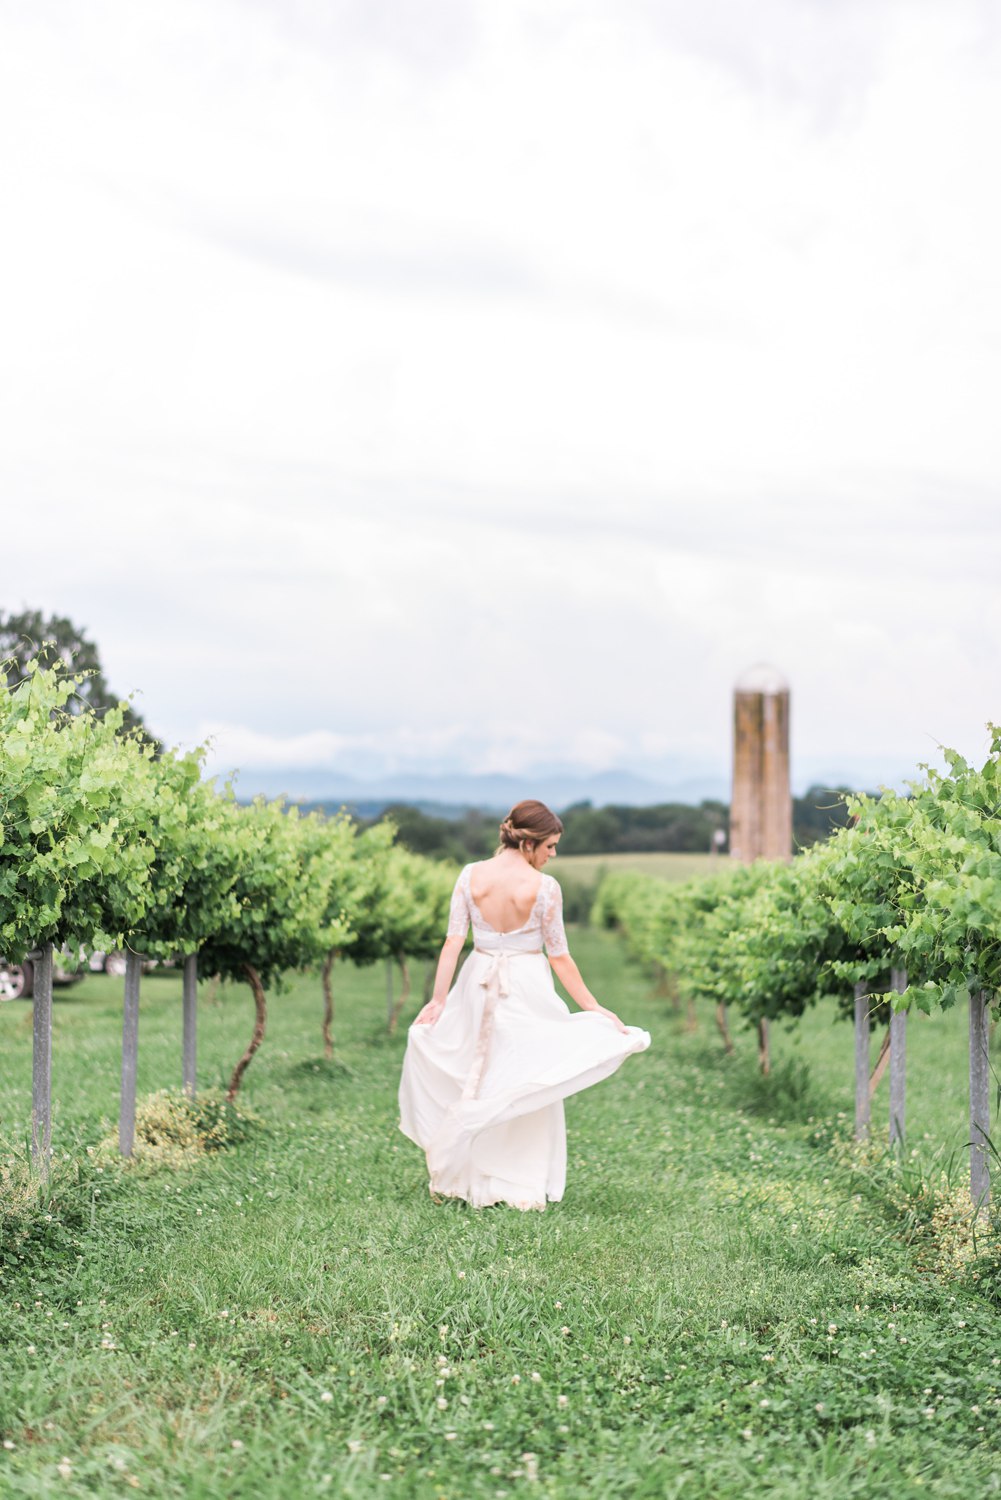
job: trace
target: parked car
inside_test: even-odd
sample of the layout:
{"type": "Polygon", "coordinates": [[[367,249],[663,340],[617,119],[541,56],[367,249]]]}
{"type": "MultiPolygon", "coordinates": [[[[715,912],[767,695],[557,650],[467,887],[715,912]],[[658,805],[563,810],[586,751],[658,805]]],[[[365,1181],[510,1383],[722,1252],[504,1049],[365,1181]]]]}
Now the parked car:
{"type": "Polygon", "coordinates": [[[103,972],[118,977],[124,976],[126,969],[126,955],[121,951],[104,952],[96,949],[90,956],[87,967],[93,972],[103,972]]]}
{"type": "MultiPolygon", "coordinates": [[[[0,1002],[12,1001],[22,998],[30,998],[33,992],[34,965],[29,957],[20,964],[13,964],[0,956],[0,1002]]],[[[53,965],[53,985],[71,985],[84,978],[84,970],[68,967],[72,962],[71,956],[65,956],[65,967],[56,961],[53,965]]]]}

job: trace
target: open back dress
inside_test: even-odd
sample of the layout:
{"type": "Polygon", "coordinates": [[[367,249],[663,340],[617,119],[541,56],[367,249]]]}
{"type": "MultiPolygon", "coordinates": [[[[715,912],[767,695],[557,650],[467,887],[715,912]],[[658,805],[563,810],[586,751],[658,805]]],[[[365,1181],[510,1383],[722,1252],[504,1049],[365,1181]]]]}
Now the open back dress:
{"type": "Polygon", "coordinates": [[[609,1018],[594,1011],[571,1012],[556,993],[548,959],[568,953],[562,917],[562,892],[555,878],[543,874],[529,919],[514,931],[498,932],[485,921],[470,891],[471,866],[463,868],[452,895],[448,935],[466,937],[471,924],[475,941],[435,1025],[411,1025],[399,1093],[401,1130],[426,1152],[432,1195],[461,1198],[478,1208],[502,1202],[520,1209],[540,1209],[563,1196],[566,1172],[566,1141],[563,1099],[611,1075],[628,1055],[649,1047],[649,1033],[631,1026],[623,1034],[609,1018]]]}

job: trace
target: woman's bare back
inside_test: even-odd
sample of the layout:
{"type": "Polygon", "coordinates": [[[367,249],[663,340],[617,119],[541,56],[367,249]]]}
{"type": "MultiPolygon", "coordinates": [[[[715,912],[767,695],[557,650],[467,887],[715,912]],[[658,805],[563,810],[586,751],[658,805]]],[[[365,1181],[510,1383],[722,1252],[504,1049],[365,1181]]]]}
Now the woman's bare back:
{"type": "Polygon", "coordinates": [[[469,880],[470,894],[484,921],[498,933],[513,933],[526,925],[532,915],[542,882],[542,875],[518,855],[516,862],[503,854],[472,865],[469,880]]]}

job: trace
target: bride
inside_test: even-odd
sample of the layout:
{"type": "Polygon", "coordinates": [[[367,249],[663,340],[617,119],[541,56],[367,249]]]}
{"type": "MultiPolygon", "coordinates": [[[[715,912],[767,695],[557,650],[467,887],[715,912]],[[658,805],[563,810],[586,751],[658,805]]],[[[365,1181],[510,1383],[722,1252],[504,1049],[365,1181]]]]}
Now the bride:
{"type": "Polygon", "coordinates": [[[542,871],[555,854],[563,826],[558,817],[539,801],[522,801],[500,825],[500,846],[493,858],[464,867],[453,890],[448,931],[439,960],[433,994],[410,1028],[399,1093],[402,1131],[426,1152],[432,1196],[460,1198],[479,1208],[501,1202],[520,1209],[540,1209],[563,1196],[567,1168],[563,1098],[608,1077],[629,1054],[649,1047],[649,1033],[626,1025],[593,997],[569,951],[562,921],[562,892],[556,880],[542,871]],[[475,944],[452,989],[453,974],[471,924],[475,944]],[[551,969],[581,1010],[573,1015],[555,992],[551,969]]]}

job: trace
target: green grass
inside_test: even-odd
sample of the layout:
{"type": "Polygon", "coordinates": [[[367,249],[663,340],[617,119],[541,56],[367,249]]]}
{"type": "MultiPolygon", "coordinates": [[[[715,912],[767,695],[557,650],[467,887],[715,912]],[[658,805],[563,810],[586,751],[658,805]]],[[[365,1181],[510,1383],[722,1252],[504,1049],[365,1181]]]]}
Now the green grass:
{"type": "MultiPolygon", "coordinates": [[[[838,1162],[828,1122],[850,1107],[851,1032],[822,1014],[774,1037],[775,1077],[766,1085],[755,1074],[751,1036],[726,1060],[707,1018],[690,1034],[605,933],[577,933],[574,951],[597,993],[654,1034],[653,1048],[567,1107],[570,1150],[567,1198],[542,1215],[430,1202],[421,1154],[397,1132],[395,1095],[404,1038],[385,1038],[382,971],[339,973],[336,1062],[320,1058],[318,981],[303,978],[274,1000],[268,1038],[247,1074],[245,1101],[266,1123],[244,1144],[184,1169],[128,1173],[73,1163],[115,1117],[121,983],[92,978],[57,1000],[54,1052],[57,1166],[53,1197],[18,1248],[1,1248],[2,1349],[0,1495],[155,1495],[159,1497],[438,1496],[821,1497],[982,1496],[998,1492],[999,1315],[968,1282],[934,1276],[879,1190],[880,1177],[838,1162]]],[[[965,1140],[962,1017],[948,1016],[910,1027],[910,1147],[929,1160],[965,1140]]],[[[142,985],[140,1090],[176,1081],[180,1068],[179,979],[150,975],[142,985]]],[[[7,1142],[24,1141],[30,1080],[30,1008],[0,1006],[0,1111],[7,1142]]],[[[224,1081],[251,1027],[250,996],[236,988],[200,1003],[200,1081],[224,1081]]]]}

